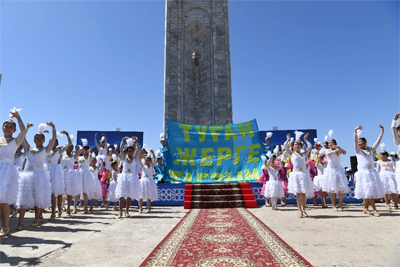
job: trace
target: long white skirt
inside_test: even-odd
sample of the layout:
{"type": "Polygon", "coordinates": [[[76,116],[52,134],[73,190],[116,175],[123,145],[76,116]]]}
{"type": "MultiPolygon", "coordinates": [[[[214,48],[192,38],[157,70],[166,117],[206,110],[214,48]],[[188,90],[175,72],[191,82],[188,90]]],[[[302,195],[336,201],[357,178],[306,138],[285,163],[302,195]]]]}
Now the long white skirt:
{"type": "Polygon", "coordinates": [[[61,166],[60,164],[45,164],[48,174],[49,174],[51,187],[52,194],[55,194],[56,196],[60,195],[63,195],[65,192],[64,177],[61,166]]]}
{"type": "Polygon", "coordinates": [[[95,187],[94,180],[92,172],[89,171],[91,170],[85,169],[80,169],[79,171],[79,175],[82,182],[82,193],[87,193],[88,195],[88,196],[95,191],[95,187]]]}
{"type": "Polygon", "coordinates": [[[98,178],[93,176],[94,190],[88,195],[89,199],[93,199],[97,200],[102,198],[102,190],[101,186],[100,181],[98,178]]]}
{"type": "Polygon", "coordinates": [[[76,196],[81,194],[82,190],[82,182],[79,175],[79,172],[74,170],[64,169],[66,170],[63,170],[64,175],[65,191],[66,194],[72,196],[76,196]]]}
{"type": "Polygon", "coordinates": [[[314,190],[317,191],[321,191],[322,189],[322,185],[324,178],[324,174],[320,174],[316,176],[315,175],[313,182],[314,186],[314,190]]]}
{"type": "Polygon", "coordinates": [[[27,171],[20,173],[20,182],[16,205],[18,209],[27,209],[35,207],[42,208],[46,208],[51,206],[51,190],[50,179],[48,175],[47,171],[27,171]]]}
{"type": "Polygon", "coordinates": [[[154,201],[158,200],[158,194],[157,185],[154,180],[147,177],[142,177],[140,180],[141,192],[142,194],[141,199],[147,200],[148,199],[154,201]]]}
{"type": "Polygon", "coordinates": [[[348,185],[348,180],[343,168],[326,168],[324,172],[324,178],[322,181],[322,191],[329,193],[346,193],[350,192],[350,189],[348,185]]]}
{"type": "Polygon", "coordinates": [[[380,179],[383,185],[384,193],[387,194],[398,194],[398,187],[396,179],[396,176],[394,172],[386,171],[381,171],[379,174],[380,179]]]}
{"type": "Polygon", "coordinates": [[[131,173],[126,173],[124,172],[118,175],[118,182],[116,188],[116,196],[118,199],[122,197],[125,198],[140,199],[142,198],[142,194],[141,185],[139,180],[137,174],[131,173]]]}
{"type": "Polygon", "coordinates": [[[118,197],[117,199],[115,192],[116,193],[117,182],[113,181],[112,181],[109,186],[108,190],[107,199],[109,201],[114,201],[112,202],[119,201],[118,197]]]}
{"type": "Polygon", "coordinates": [[[396,169],[395,174],[396,176],[397,190],[400,195],[400,161],[397,161],[396,165],[396,169]]]}
{"type": "Polygon", "coordinates": [[[295,194],[300,193],[302,193],[306,194],[306,197],[314,197],[314,185],[308,172],[304,171],[294,171],[289,174],[288,187],[289,193],[295,194]]]}
{"type": "Polygon", "coordinates": [[[355,173],[356,180],[355,193],[355,198],[362,199],[367,199],[371,198],[376,199],[385,197],[384,196],[384,190],[383,185],[379,177],[378,173],[374,170],[359,170],[359,171],[355,173]]]}
{"type": "Polygon", "coordinates": [[[280,181],[273,178],[266,182],[266,183],[264,196],[269,198],[274,197],[276,197],[281,198],[285,196],[284,191],[283,189],[280,181]]]}
{"type": "Polygon", "coordinates": [[[0,162],[0,203],[6,203],[10,205],[14,204],[17,202],[17,198],[19,182],[20,177],[18,172],[14,165],[11,164],[6,162],[0,162]]]}

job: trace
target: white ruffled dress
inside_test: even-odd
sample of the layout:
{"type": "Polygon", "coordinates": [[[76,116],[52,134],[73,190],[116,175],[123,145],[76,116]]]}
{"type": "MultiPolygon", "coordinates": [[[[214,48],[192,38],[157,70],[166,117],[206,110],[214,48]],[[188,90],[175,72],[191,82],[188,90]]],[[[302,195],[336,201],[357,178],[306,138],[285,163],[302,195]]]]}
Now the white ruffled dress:
{"type": "Polygon", "coordinates": [[[395,175],[397,186],[397,190],[399,195],[400,193],[400,160],[396,162],[396,168],[395,175]]]}
{"type": "Polygon", "coordinates": [[[17,203],[17,198],[19,182],[20,177],[16,167],[14,165],[14,155],[18,147],[16,143],[15,139],[10,142],[11,143],[6,143],[0,144],[0,203],[6,203],[10,205],[17,203]]]}
{"type": "Polygon", "coordinates": [[[79,175],[82,182],[82,193],[86,193],[89,195],[88,196],[95,191],[95,187],[93,175],[91,171],[89,169],[91,157],[85,158],[84,156],[80,156],[79,158],[78,156],[79,170],[79,175]]]}
{"type": "Polygon", "coordinates": [[[129,197],[129,198],[138,200],[142,198],[142,194],[140,182],[138,177],[137,162],[134,158],[131,160],[125,156],[123,163],[123,169],[122,173],[118,175],[118,183],[116,189],[116,198],[125,198],[129,197]]]}
{"type": "Polygon", "coordinates": [[[357,168],[358,170],[355,174],[356,179],[355,194],[355,198],[362,199],[376,199],[384,197],[384,190],[383,185],[377,172],[374,168],[374,159],[373,152],[371,148],[365,151],[361,149],[356,153],[358,163],[357,168]]]}
{"type": "Polygon", "coordinates": [[[45,163],[46,170],[47,170],[49,174],[52,193],[56,195],[56,196],[65,194],[64,176],[60,164],[58,164],[58,161],[60,157],[59,149],[54,149],[56,150],[53,150],[47,155],[45,163]]]}
{"type": "Polygon", "coordinates": [[[18,209],[27,209],[31,208],[36,207],[43,209],[51,206],[51,191],[50,178],[44,166],[47,155],[45,148],[43,148],[40,152],[36,152],[32,153],[31,148],[30,148],[27,155],[28,159],[28,163],[25,169],[25,171],[20,173],[20,182],[17,200],[16,205],[18,209]]]}
{"type": "Polygon", "coordinates": [[[18,172],[24,171],[23,170],[23,165],[25,158],[23,154],[22,153],[18,155],[15,154],[14,157],[14,163],[13,163],[18,172]]]}
{"type": "Polygon", "coordinates": [[[141,199],[147,200],[148,199],[154,201],[158,200],[158,194],[157,185],[153,178],[155,172],[154,168],[151,164],[149,167],[145,166],[143,161],[143,164],[142,173],[140,181],[141,191],[142,194],[141,199]]]}
{"type": "Polygon", "coordinates": [[[324,173],[326,166],[326,164],[325,163],[321,164],[317,162],[316,165],[317,170],[318,172],[316,176],[315,176],[313,181],[314,185],[314,190],[317,191],[321,191],[322,189],[322,185],[324,178],[324,173]]]}
{"type": "Polygon", "coordinates": [[[89,199],[93,199],[97,200],[102,198],[102,190],[101,186],[100,181],[98,178],[98,175],[99,171],[97,167],[93,168],[91,165],[89,168],[90,172],[91,171],[93,178],[94,187],[94,191],[89,194],[89,199]]]}
{"type": "Polygon", "coordinates": [[[379,176],[381,181],[383,185],[385,195],[386,194],[397,194],[399,193],[396,178],[395,172],[393,170],[393,162],[391,161],[387,161],[385,162],[381,160],[379,160],[377,164],[377,169],[379,172],[379,176]]]}
{"type": "Polygon", "coordinates": [[[264,195],[267,199],[268,198],[274,197],[281,198],[285,196],[283,188],[278,178],[278,170],[277,170],[270,167],[268,169],[269,177],[269,181],[267,181],[265,187],[265,191],[264,195]]]}
{"type": "MultiPolygon", "coordinates": [[[[341,165],[340,155],[334,154],[326,155],[327,163],[327,167],[324,171],[324,178],[322,181],[322,191],[329,193],[347,193],[351,191],[348,185],[348,180],[343,168],[341,165]]],[[[331,152],[331,150],[327,148],[326,153],[331,152]]]]}
{"type": "Polygon", "coordinates": [[[116,197],[116,188],[118,184],[118,181],[113,177],[117,177],[118,180],[118,173],[114,170],[112,170],[111,181],[109,186],[108,191],[107,197],[108,201],[113,201],[111,202],[119,201],[119,198],[116,197]]]}
{"type": "Polygon", "coordinates": [[[103,159],[103,161],[105,164],[105,168],[108,170],[110,170],[110,158],[107,154],[107,149],[105,148],[100,147],[98,150],[98,154],[96,158],[97,160],[97,167],[99,167],[100,161],[100,159],[103,159]]]}
{"type": "Polygon", "coordinates": [[[295,194],[302,193],[306,194],[306,198],[314,197],[314,185],[309,173],[306,168],[306,158],[305,153],[299,154],[293,152],[291,156],[291,160],[293,165],[293,171],[289,174],[288,187],[289,193],[295,194]]]}
{"type": "Polygon", "coordinates": [[[81,194],[82,190],[82,182],[80,177],[78,171],[74,170],[74,166],[75,158],[76,157],[72,156],[71,157],[66,154],[65,153],[62,157],[61,164],[63,172],[64,181],[65,187],[65,193],[70,196],[77,196],[81,194]]]}

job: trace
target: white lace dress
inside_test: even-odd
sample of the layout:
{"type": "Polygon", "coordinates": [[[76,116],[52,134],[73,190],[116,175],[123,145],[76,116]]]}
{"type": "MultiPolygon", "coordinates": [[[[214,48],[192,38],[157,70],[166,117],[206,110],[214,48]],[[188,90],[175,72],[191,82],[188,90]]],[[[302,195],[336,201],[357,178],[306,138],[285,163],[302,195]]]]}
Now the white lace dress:
{"type": "Polygon", "coordinates": [[[29,150],[27,155],[28,161],[25,171],[20,173],[21,177],[16,205],[18,209],[22,208],[27,209],[35,207],[42,208],[46,208],[51,206],[51,190],[50,179],[49,175],[44,166],[47,155],[46,149],[44,147],[38,151],[32,151],[32,146],[29,150]]]}
{"type": "Polygon", "coordinates": [[[0,144],[0,203],[6,203],[10,205],[15,204],[17,200],[17,196],[20,177],[16,167],[14,165],[14,155],[18,147],[14,138],[11,142],[7,144],[5,138],[0,144]]]}

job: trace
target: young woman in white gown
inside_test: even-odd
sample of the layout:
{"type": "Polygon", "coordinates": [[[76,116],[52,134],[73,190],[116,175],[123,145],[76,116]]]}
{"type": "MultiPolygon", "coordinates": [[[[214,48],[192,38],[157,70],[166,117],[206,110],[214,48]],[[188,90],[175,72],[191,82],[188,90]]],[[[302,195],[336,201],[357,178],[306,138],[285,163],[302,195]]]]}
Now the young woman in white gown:
{"type": "Polygon", "coordinates": [[[324,178],[322,181],[322,191],[329,193],[332,204],[333,211],[343,211],[343,202],[344,194],[350,192],[350,189],[348,185],[348,180],[343,168],[341,165],[341,160],[340,155],[344,155],[347,153],[345,150],[338,146],[336,140],[332,138],[333,131],[328,134],[332,137],[328,142],[329,149],[325,149],[324,154],[327,160],[327,166],[324,172],[324,178]],[[338,208],[336,208],[336,194],[339,194],[339,199],[338,208]]]}
{"type": "Polygon", "coordinates": [[[78,156],[79,172],[80,178],[82,182],[82,192],[84,200],[84,212],[85,214],[89,212],[87,208],[88,202],[88,195],[92,193],[95,189],[94,179],[92,173],[89,169],[90,163],[92,159],[92,155],[91,155],[89,146],[87,144],[87,140],[85,139],[81,139],[83,145],[84,146],[79,148],[82,149],[82,156],[78,156]]]}
{"type": "Polygon", "coordinates": [[[383,142],[381,145],[380,159],[377,163],[377,167],[376,169],[379,174],[382,183],[384,188],[386,208],[391,211],[390,202],[390,197],[393,200],[395,209],[398,209],[398,193],[397,189],[398,187],[396,179],[394,170],[395,170],[394,162],[388,159],[389,154],[386,150],[386,146],[383,142]]]}
{"type": "MultiPolygon", "coordinates": [[[[145,159],[139,161],[141,168],[142,172],[140,181],[141,189],[141,197],[139,201],[139,213],[142,213],[142,207],[143,199],[147,199],[147,212],[151,212],[151,201],[155,201],[158,200],[158,194],[157,185],[153,178],[155,174],[155,155],[153,150],[149,150],[147,155],[145,159]]],[[[143,148],[140,152],[140,159],[145,151],[143,148]]]]}
{"type": "Polygon", "coordinates": [[[303,133],[296,131],[296,141],[294,142],[293,151],[289,148],[290,134],[287,134],[287,139],[284,145],[286,152],[291,159],[293,166],[293,171],[289,175],[288,187],[289,193],[296,194],[296,199],[299,211],[298,216],[300,218],[309,217],[305,210],[306,203],[306,199],[314,197],[314,185],[312,181],[309,173],[306,168],[306,164],[307,156],[310,152],[312,148],[311,143],[307,139],[309,133],[305,133],[304,140],[307,145],[307,149],[302,153],[302,147],[303,145],[300,139],[303,133]]]}
{"type": "MultiPolygon", "coordinates": [[[[73,152],[74,147],[72,143],[67,149],[65,154],[62,155],[61,160],[61,166],[63,171],[65,188],[65,192],[67,196],[67,215],[71,215],[70,207],[72,202],[72,197],[76,197],[74,204],[75,210],[74,208],[74,213],[76,213],[78,197],[82,191],[82,182],[79,176],[78,171],[74,170],[74,163],[78,158],[82,150],[76,151],[74,155],[73,152]]],[[[72,135],[71,138],[72,140],[72,135]]]]}
{"type": "Polygon", "coordinates": [[[41,214],[43,209],[51,205],[51,187],[49,175],[45,168],[45,162],[47,155],[51,152],[57,137],[56,129],[54,125],[51,121],[44,124],[39,124],[39,132],[34,137],[35,148],[30,145],[25,138],[24,143],[24,150],[28,151],[27,157],[28,159],[28,163],[25,169],[21,174],[19,189],[17,200],[17,206],[20,210],[19,223],[18,230],[24,230],[24,216],[27,208],[34,208],[35,212],[35,218],[31,226],[34,227],[38,226],[40,222],[44,222],[41,214]],[[47,146],[44,148],[45,136],[44,134],[46,125],[52,127],[52,137],[47,146]]]}
{"type": "Polygon", "coordinates": [[[128,138],[130,137],[124,137],[121,141],[120,147],[123,148],[124,146],[124,140],[127,143],[126,154],[122,151],[120,153],[120,161],[123,162],[123,168],[122,173],[118,175],[118,182],[116,188],[116,196],[120,202],[119,210],[119,214],[116,218],[121,218],[122,216],[125,198],[126,202],[125,216],[130,218],[129,210],[132,199],[137,199],[137,200],[141,198],[141,191],[140,182],[138,176],[139,170],[136,169],[137,163],[139,159],[139,154],[140,146],[136,137],[128,138]]]}
{"type": "Polygon", "coordinates": [[[384,192],[383,185],[381,181],[377,172],[374,167],[374,159],[375,157],[373,151],[375,151],[380,143],[383,136],[384,130],[383,126],[378,126],[381,128],[381,132],[375,144],[371,147],[367,147],[367,140],[363,137],[361,137],[361,133],[362,125],[356,127],[354,131],[354,138],[355,150],[358,164],[357,167],[358,170],[355,174],[356,179],[355,194],[355,198],[364,199],[364,209],[363,211],[365,214],[372,215],[368,209],[371,204],[373,211],[373,215],[378,218],[380,215],[376,209],[375,204],[375,199],[382,198],[384,197],[384,192]]]}
{"type": "Polygon", "coordinates": [[[67,149],[72,143],[70,138],[68,132],[62,130],[61,134],[65,134],[67,136],[68,142],[65,146],[61,147],[57,147],[58,145],[58,140],[56,139],[51,152],[47,155],[45,163],[47,170],[49,174],[52,193],[51,198],[52,209],[52,213],[49,219],[50,221],[55,220],[56,216],[55,214],[56,210],[56,205],[58,205],[58,216],[60,219],[62,212],[61,206],[63,202],[62,198],[65,191],[64,177],[61,165],[58,162],[61,156],[67,149]]]}
{"type": "MultiPolygon", "coordinates": [[[[392,121],[391,125],[391,129],[392,131],[394,144],[395,144],[398,150],[397,154],[399,155],[400,151],[400,125],[399,123],[396,128],[396,122],[397,121],[400,119],[400,113],[396,113],[392,121]]],[[[395,174],[397,186],[397,191],[399,195],[400,193],[400,160],[396,162],[396,167],[395,174]]]]}
{"type": "Polygon", "coordinates": [[[10,230],[9,225],[10,209],[10,205],[15,204],[17,201],[19,178],[19,174],[16,167],[14,165],[14,155],[18,148],[23,142],[29,127],[33,126],[29,122],[26,128],[23,123],[17,110],[13,109],[10,113],[10,116],[17,119],[20,132],[16,138],[12,136],[17,131],[16,123],[11,119],[4,122],[2,127],[3,135],[0,139],[0,205],[2,221],[2,227],[0,231],[0,237],[7,236],[10,230]]]}

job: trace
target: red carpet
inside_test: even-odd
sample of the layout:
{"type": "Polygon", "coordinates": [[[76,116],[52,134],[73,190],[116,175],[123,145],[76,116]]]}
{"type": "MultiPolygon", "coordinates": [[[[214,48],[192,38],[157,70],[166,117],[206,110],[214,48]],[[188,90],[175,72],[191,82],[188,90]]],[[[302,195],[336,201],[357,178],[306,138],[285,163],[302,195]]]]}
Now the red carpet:
{"type": "Polygon", "coordinates": [[[257,203],[249,183],[216,183],[212,184],[186,184],[185,187],[184,209],[205,208],[238,208],[242,207],[249,208],[257,208],[257,203]]]}
{"type": "Polygon", "coordinates": [[[225,209],[192,209],[156,248],[140,266],[222,266],[226,267],[263,266],[312,266],[308,262],[289,246],[264,224],[257,218],[245,209],[241,208],[236,209],[230,208],[225,209]]]}

